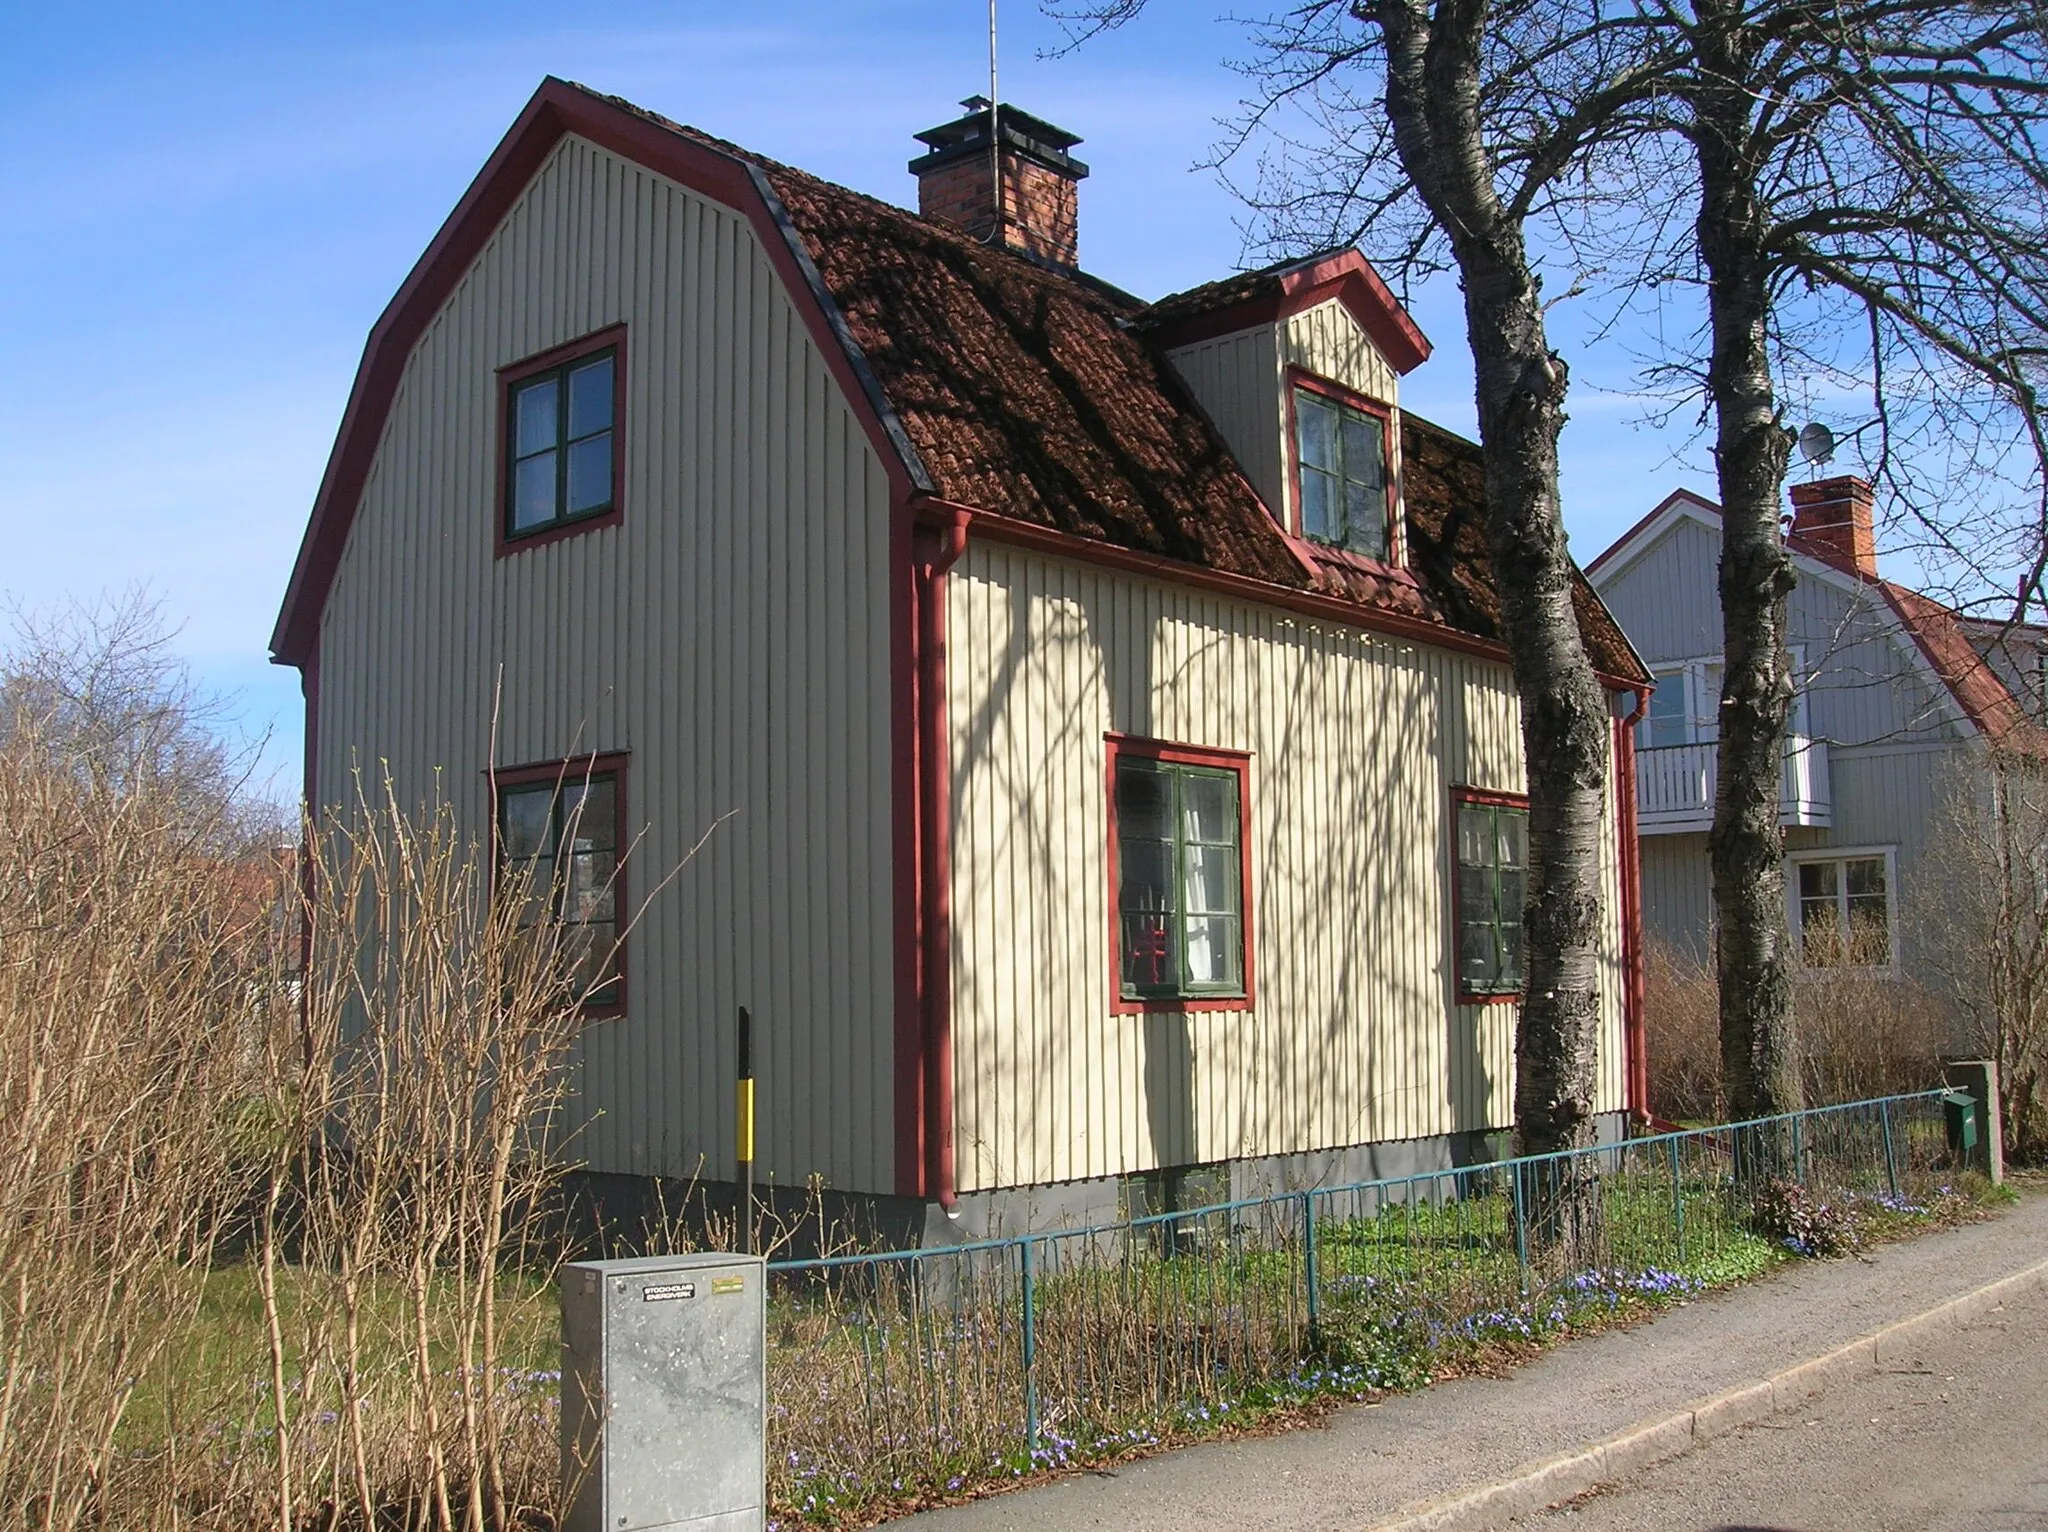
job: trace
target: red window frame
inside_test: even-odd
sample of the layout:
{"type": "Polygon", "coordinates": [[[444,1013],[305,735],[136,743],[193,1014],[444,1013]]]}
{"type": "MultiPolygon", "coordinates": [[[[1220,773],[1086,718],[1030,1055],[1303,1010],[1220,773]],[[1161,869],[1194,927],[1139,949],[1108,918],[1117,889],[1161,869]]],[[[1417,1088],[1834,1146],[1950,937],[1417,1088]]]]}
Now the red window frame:
{"type": "Polygon", "coordinates": [[[1529,804],[1528,795],[1460,786],[1454,786],[1450,792],[1451,813],[1448,828],[1450,875],[1450,933],[1449,958],[1454,987],[1454,1001],[1459,1005],[1521,1004],[1526,995],[1526,967],[1523,988],[1513,993],[1493,991],[1474,992],[1466,988],[1459,960],[1458,946],[1461,904],[1460,859],[1458,852],[1458,815],[1462,805],[1475,804],[1515,809],[1527,814],[1529,804]]]}
{"type": "Polygon", "coordinates": [[[601,1004],[580,1004],[579,1011],[587,1020],[611,1019],[626,1013],[629,995],[628,886],[629,871],[627,810],[630,757],[628,752],[604,752],[490,770],[491,890],[495,898],[503,860],[500,839],[499,795],[501,790],[545,783],[566,784],[609,774],[614,782],[614,854],[617,860],[613,886],[615,918],[617,926],[617,982],[614,1000],[601,1004]]]}
{"type": "Polygon", "coordinates": [[[1108,747],[1105,780],[1107,819],[1108,986],[1111,1014],[1180,1013],[1246,1011],[1255,1008],[1255,930],[1251,856],[1251,757],[1248,752],[1181,744],[1114,733],[1104,735],[1108,747]],[[1237,776],[1239,808],[1239,855],[1242,994],[1169,997],[1124,995],[1122,989],[1119,841],[1116,801],[1117,764],[1125,755],[1173,764],[1228,770],[1237,776]]]}
{"type": "Polygon", "coordinates": [[[1284,442],[1289,534],[1316,557],[1376,572],[1405,569],[1405,530],[1396,512],[1401,500],[1392,407],[1297,366],[1288,366],[1284,375],[1286,398],[1284,442]],[[1304,389],[1380,421],[1385,481],[1387,558],[1381,559],[1308,538],[1303,528],[1300,452],[1296,408],[1297,392],[1304,389]]]}
{"type": "Polygon", "coordinates": [[[563,539],[621,524],[625,507],[625,444],[627,425],[627,326],[622,322],[498,368],[497,375],[494,494],[492,507],[495,557],[504,558],[563,539]],[[612,462],[612,507],[602,514],[580,518],[517,537],[508,536],[512,428],[511,399],[515,385],[538,374],[559,368],[606,349],[615,349],[613,389],[612,462]]]}

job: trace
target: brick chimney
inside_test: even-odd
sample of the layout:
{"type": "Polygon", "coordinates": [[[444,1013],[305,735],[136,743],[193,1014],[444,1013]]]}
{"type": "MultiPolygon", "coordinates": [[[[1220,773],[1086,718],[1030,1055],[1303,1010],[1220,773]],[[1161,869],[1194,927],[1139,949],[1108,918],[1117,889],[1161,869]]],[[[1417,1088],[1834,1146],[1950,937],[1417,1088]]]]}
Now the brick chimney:
{"type": "Polygon", "coordinates": [[[993,242],[999,224],[1001,244],[1044,262],[1069,269],[1077,266],[1077,188],[1089,168],[1067,152],[1080,138],[1007,104],[994,113],[1000,138],[1002,205],[998,219],[990,128],[991,108],[986,97],[972,96],[961,103],[967,115],[915,135],[931,151],[911,161],[908,168],[918,178],[920,215],[953,225],[986,242],[993,242]]]}
{"type": "Polygon", "coordinates": [[[1873,578],[1877,575],[1874,535],[1874,492],[1870,484],[1855,475],[1838,477],[1791,486],[1793,508],[1791,536],[1808,544],[1808,550],[1841,566],[1873,578]]]}

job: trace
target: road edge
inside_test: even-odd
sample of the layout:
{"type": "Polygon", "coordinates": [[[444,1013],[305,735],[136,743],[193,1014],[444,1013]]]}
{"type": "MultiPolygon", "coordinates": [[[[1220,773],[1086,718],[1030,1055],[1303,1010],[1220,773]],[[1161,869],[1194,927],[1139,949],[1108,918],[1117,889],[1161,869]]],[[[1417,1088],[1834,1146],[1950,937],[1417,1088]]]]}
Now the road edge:
{"type": "Polygon", "coordinates": [[[2010,1300],[2048,1287],[2048,1258],[1764,1378],[1747,1381],[1611,1435],[1587,1447],[1526,1464],[1503,1481],[1408,1503],[1361,1532],[1484,1532],[1692,1450],[1714,1438],[1794,1408],[1830,1388],[1877,1371],[1932,1335],[1957,1329],[2010,1300]]]}

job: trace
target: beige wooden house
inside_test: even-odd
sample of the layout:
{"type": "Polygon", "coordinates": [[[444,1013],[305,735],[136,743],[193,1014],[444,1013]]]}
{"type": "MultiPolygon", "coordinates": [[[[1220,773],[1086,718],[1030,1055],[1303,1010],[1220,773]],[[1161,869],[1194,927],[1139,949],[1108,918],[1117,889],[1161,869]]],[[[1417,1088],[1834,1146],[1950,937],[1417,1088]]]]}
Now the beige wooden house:
{"type": "MultiPolygon", "coordinates": [[[[759,1026],[760,1170],[787,1184],[811,1176],[909,1215],[943,1204],[964,1230],[1114,1215],[1132,1191],[1204,1166],[1240,1190],[1463,1162],[1509,1122],[1524,847],[1518,717],[1481,536],[1476,448],[1401,411],[1398,385],[1429,345],[1357,252],[1336,250],[1147,304],[1077,269],[1078,140],[1013,108],[1000,110],[1001,218],[987,103],[921,136],[919,217],[559,80],[544,83],[372,331],[272,643],[306,678],[308,799],[341,798],[353,768],[387,761],[403,793],[443,797],[504,856],[552,866],[558,913],[589,952],[579,1145],[597,1176],[730,1178],[734,1013],[747,1005],[759,1026]]],[[[1612,1131],[1636,1105],[1629,754],[1644,673],[1588,586],[1581,629],[1615,700],[1599,1108],[1612,1131]]]]}

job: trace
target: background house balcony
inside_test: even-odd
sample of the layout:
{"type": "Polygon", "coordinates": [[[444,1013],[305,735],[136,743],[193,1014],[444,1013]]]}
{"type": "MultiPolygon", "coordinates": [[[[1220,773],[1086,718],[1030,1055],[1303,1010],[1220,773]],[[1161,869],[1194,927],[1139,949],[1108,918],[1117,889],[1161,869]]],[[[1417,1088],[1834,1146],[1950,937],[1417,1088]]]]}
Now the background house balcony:
{"type": "MultiPolygon", "coordinates": [[[[1716,743],[1702,743],[1640,749],[1637,754],[1638,829],[1642,835],[1704,831],[1711,827],[1717,784],[1716,743]]],[[[1825,741],[1792,735],[1789,740],[1780,780],[1781,824],[1790,827],[1829,827],[1832,821],[1827,747],[1825,741]]]]}

